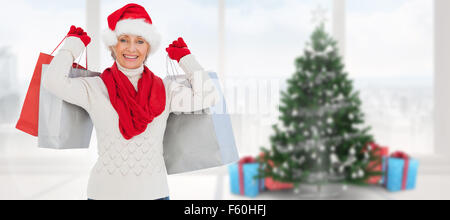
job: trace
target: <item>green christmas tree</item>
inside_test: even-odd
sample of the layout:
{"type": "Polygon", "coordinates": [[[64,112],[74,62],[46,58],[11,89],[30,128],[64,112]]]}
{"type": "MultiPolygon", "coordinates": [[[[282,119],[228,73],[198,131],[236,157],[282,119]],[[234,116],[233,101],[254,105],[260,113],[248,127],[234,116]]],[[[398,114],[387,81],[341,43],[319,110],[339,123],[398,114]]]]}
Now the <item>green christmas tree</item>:
{"type": "Polygon", "coordinates": [[[262,177],[272,177],[275,181],[294,183],[298,185],[303,183],[318,184],[326,184],[332,182],[343,182],[349,184],[364,184],[368,178],[382,173],[370,171],[369,162],[375,162],[372,167],[380,163],[380,159],[368,145],[374,138],[369,134],[370,128],[364,126],[363,115],[359,93],[354,90],[353,83],[344,70],[344,65],[338,51],[337,44],[326,32],[323,23],[316,28],[311,37],[311,42],[307,43],[303,55],[295,61],[296,71],[293,77],[289,79],[287,91],[281,93],[281,99],[279,124],[273,126],[274,134],[271,138],[271,149],[262,148],[264,155],[260,160],[263,165],[260,171],[262,177]]]}

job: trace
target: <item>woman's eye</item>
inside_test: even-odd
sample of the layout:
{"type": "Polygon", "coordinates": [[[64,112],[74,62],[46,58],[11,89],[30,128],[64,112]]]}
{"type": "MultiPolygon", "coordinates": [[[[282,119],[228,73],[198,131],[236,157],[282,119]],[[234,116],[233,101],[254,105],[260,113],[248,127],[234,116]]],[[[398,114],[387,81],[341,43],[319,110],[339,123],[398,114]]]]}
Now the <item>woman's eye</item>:
{"type": "Polygon", "coordinates": [[[138,44],[144,44],[144,41],[140,40],[139,39],[138,44]]]}
{"type": "Polygon", "coordinates": [[[124,39],[121,39],[120,42],[124,43],[128,42],[124,39]]]}

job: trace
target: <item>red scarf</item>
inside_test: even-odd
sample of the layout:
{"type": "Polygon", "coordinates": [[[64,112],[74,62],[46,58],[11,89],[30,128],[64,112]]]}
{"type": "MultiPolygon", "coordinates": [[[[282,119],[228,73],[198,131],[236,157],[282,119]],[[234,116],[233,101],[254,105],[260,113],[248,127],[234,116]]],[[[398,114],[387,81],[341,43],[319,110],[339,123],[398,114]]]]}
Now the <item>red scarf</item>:
{"type": "Polygon", "coordinates": [[[122,134],[125,139],[128,140],[144,132],[149,124],[165,110],[166,100],[165,88],[163,82],[159,77],[155,75],[145,66],[142,77],[138,82],[138,91],[136,91],[134,87],[126,75],[119,70],[116,63],[112,67],[105,70],[100,76],[107,88],[111,103],[118,114],[119,118],[119,127],[122,134]]]}

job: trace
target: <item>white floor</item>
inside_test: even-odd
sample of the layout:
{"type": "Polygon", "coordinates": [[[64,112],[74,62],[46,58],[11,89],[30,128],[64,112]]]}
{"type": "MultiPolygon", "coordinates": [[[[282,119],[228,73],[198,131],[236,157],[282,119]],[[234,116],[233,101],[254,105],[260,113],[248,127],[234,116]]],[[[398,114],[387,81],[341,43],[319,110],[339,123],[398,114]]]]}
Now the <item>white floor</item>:
{"type": "MultiPolygon", "coordinates": [[[[0,199],[7,199],[16,200],[20,199],[41,200],[55,199],[86,200],[86,187],[90,168],[95,161],[95,149],[85,150],[56,151],[52,150],[38,149],[36,139],[4,126],[0,128],[0,199]]],[[[250,198],[231,194],[229,184],[226,167],[185,175],[169,176],[169,185],[172,199],[195,200],[212,200],[216,199],[235,200],[245,200],[250,198]]],[[[450,199],[450,175],[434,174],[426,175],[419,172],[418,183],[416,190],[394,193],[390,193],[380,187],[350,187],[335,199],[363,199],[386,200],[409,199],[450,199]]],[[[253,199],[267,200],[290,199],[303,199],[289,190],[277,192],[265,192],[253,199]]]]}

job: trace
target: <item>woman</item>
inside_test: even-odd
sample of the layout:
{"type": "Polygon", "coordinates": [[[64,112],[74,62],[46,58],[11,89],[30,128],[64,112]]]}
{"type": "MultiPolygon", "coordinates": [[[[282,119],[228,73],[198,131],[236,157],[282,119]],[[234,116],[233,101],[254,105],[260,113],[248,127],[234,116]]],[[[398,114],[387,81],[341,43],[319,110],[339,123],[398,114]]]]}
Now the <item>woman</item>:
{"type": "Polygon", "coordinates": [[[166,49],[169,57],[179,63],[191,82],[192,88],[168,79],[162,80],[151,72],[144,64],[150,54],[156,51],[160,42],[160,36],[153,25],[150,17],[142,6],[135,4],[129,4],[118,10],[108,17],[109,28],[104,34],[104,40],[116,62],[111,67],[106,69],[99,77],[81,78],[67,78],[72,64],[90,42],[89,36],[82,29],[72,26],[64,45],[51,63],[43,79],[43,86],[55,95],[68,102],[82,107],[89,113],[95,127],[98,139],[98,160],[91,173],[88,186],[88,198],[96,200],[117,199],[169,199],[169,191],[167,181],[167,174],[163,156],[163,138],[169,113],[174,112],[193,112],[213,106],[217,100],[217,92],[207,74],[193,56],[182,38],[175,41],[166,49]]]}

